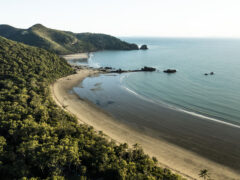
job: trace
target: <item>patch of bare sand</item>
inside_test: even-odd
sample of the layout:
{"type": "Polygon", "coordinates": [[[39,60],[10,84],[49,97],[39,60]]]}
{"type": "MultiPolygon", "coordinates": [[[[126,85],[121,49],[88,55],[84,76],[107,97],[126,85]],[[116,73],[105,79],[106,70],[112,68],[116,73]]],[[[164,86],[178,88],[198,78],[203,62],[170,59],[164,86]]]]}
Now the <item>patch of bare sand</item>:
{"type": "Polygon", "coordinates": [[[89,57],[89,53],[78,53],[74,54],[64,55],[62,57],[67,60],[80,59],[88,59],[89,57]]]}

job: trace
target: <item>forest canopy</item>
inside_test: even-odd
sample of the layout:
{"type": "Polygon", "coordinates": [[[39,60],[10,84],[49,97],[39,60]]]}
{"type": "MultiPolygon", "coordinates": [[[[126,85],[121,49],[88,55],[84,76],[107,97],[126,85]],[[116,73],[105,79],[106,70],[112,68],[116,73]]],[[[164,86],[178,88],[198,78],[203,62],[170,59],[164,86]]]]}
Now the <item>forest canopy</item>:
{"type": "Polygon", "coordinates": [[[77,123],[77,119],[63,110],[54,103],[49,92],[49,85],[59,78],[71,74],[75,73],[65,60],[54,54],[42,49],[22,44],[0,37],[0,175],[1,179],[26,179],[30,178],[43,179],[69,179],[73,178],[80,179],[155,179],[174,180],[181,179],[179,175],[172,174],[169,170],[158,167],[156,158],[149,158],[137,144],[130,149],[127,144],[122,144],[118,145],[112,141],[107,140],[103,134],[95,132],[93,128],[89,126],[77,123]]]}

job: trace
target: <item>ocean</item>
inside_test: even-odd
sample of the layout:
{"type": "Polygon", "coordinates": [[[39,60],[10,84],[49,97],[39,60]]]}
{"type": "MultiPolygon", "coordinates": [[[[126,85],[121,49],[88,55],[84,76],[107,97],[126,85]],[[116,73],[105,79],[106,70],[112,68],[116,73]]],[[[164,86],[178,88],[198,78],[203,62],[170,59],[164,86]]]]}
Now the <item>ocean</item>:
{"type": "Polygon", "coordinates": [[[91,67],[110,67],[127,70],[139,69],[145,66],[155,67],[157,72],[142,72],[118,74],[103,74],[96,77],[91,77],[87,78],[78,86],[72,89],[83,98],[87,99],[105,110],[113,116],[120,120],[130,124],[134,119],[134,123],[140,119],[149,123],[153,118],[155,122],[161,115],[159,111],[162,107],[200,117],[208,121],[213,121],[236,127],[240,127],[240,39],[213,39],[181,38],[120,38],[126,41],[140,45],[147,43],[149,50],[117,51],[102,51],[92,53],[87,62],[73,61],[78,64],[86,64],[91,67]],[[176,69],[178,73],[172,74],[163,73],[163,70],[171,68],[176,69]],[[208,73],[214,72],[214,76],[208,73]]]}

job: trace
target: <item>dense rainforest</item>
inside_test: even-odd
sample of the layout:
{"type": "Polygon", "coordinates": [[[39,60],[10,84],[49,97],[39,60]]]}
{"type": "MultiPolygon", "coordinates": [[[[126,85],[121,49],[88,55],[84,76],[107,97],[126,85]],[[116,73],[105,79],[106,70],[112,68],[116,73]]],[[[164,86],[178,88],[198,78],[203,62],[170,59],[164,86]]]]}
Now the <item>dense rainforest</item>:
{"type": "Polygon", "coordinates": [[[127,144],[122,144],[118,145],[112,141],[106,139],[105,135],[101,132],[95,132],[93,128],[82,124],[78,124],[76,118],[63,110],[54,103],[51,97],[49,85],[59,78],[74,73],[73,69],[62,59],[58,56],[43,49],[26,45],[0,37],[0,175],[1,179],[26,179],[30,178],[43,179],[142,179],[152,179],[179,180],[181,177],[170,172],[170,170],[158,167],[156,158],[149,158],[138,145],[129,148],[127,144]]]}
{"type": "Polygon", "coordinates": [[[24,43],[30,45],[38,47],[54,52],[58,54],[67,54],[85,52],[90,52],[102,50],[137,50],[139,49],[137,45],[128,43],[121,40],[115,37],[108,35],[103,34],[85,33],[72,33],[72,32],[56,30],[48,28],[40,24],[37,24],[27,29],[20,29],[7,25],[0,25],[0,36],[16,41],[24,43]]]}

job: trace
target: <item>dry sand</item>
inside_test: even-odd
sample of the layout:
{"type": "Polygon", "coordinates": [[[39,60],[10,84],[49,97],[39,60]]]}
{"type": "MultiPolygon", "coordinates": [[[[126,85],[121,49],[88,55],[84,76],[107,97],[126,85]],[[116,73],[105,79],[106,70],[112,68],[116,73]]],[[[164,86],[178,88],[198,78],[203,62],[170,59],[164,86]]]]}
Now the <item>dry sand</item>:
{"type": "Polygon", "coordinates": [[[88,59],[89,57],[89,53],[74,53],[76,54],[63,55],[62,57],[67,60],[80,59],[88,59]]]}
{"type": "Polygon", "coordinates": [[[211,177],[216,180],[235,179],[240,179],[239,174],[231,169],[204,158],[192,152],[170,143],[162,139],[148,136],[135,130],[130,127],[126,125],[122,124],[100,109],[91,103],[78,97],[76,94],[70,92],[73,87],[78,85],[85,77],[93,75],[97,75],[99,72],[96,70],[87,69],[83,69],[76,74],[65,77],[58,80],[51,86],[51,90],[53,98],[57,104],[76,116],[80,123],[85,123],[89,125],[94,127],[96,131],[101,131],[115,141],[121,143],[125,142],[131,145],[138,143],[142,146],[145,152],[151,156],[156,156],[160,163],[160,166],[167,167],[188,179],[199,179],[198,175],[200,170],[205,168],[208,169],[211,174],[211,177]]]}

